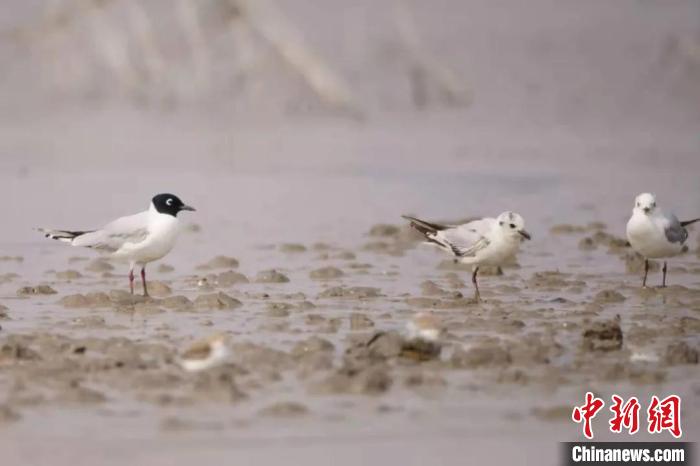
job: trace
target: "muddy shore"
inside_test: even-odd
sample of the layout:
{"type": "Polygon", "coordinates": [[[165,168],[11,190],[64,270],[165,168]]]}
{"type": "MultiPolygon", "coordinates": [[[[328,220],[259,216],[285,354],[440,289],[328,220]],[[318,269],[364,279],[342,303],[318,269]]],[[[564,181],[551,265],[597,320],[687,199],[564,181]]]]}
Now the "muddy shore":
{"type": "MultiPolygon", "coordinates": [[[[654,191],[661,205],[684,219],[700,216],[698,66],[688,45],[697,40],[697,1],[637,2],[469,1],[413,2],[422,35],[435,56],[467,80],[475,98],[469,107],[445,106],[438,98],[419,110],[410,105],[406,74],[410,66],[398,55],[389,2],[317,2],[294,0],[282,2],[320,53],[352,83],[366,114],[354,120],[319,107],[293,73],[281,73],[264,59],[257,63],[270,79],[245,81],[242,92],[225,80],[201,101],[165,106],[129,100],[99,80],[97,88],[56,91],[43,80],[47,72],[28,49],[0,41],[0,63],[5,71],[0,88],[0,194],[4,212],[0,243],[0,448],[3,464],[109,464],[188,465],[196,462],[328,465],[387,464],[559,464],[559,442],[581,439],[581,428],[569,419],[588,389],[607,400],[613,393],[645,400],[674,393],[682,396],[684,439],[700,438],[700,227],[691,231],[688,253],[669,262],[668,288],[641,289],[641,263],[624,241],[624,228],[636,193],[654,191]],[[115,217],[141,211],[156,192],[174,192],[198,211],[183,218],[184,229],[172,254],[149,267],[151,299],[129,296],[125,266],[41,237],[36,227],[92,229],[115,217]],[[484,303],[474,303],[469,270],[419,242],[399,216],[408,213],[441,222],[497,214],[507,209],[521,213],[532,236],[514,263],[500,270],[484,270],[480,283],[484,303]],[[179,359],[192,343],[218,333],[225,337],[232,355],[218,366],[198,373],[184,371],[179,359]],[[409,322],[424,313],[437,315],[442,332],[438,342],[414,342],[405,334],[409,322]]],[[[40,2],[18,2],[0,12],[0,26],[24,23],[40,2]]],[[[621,440],[608,432],[604,415],[593,424],[597,440],[621,440]]],[[[637,434],[632,440],[671,440],[670,435],[637,434]]],[[[660,284],[660,270],[655,263],[648,283],[660,284]]]]}

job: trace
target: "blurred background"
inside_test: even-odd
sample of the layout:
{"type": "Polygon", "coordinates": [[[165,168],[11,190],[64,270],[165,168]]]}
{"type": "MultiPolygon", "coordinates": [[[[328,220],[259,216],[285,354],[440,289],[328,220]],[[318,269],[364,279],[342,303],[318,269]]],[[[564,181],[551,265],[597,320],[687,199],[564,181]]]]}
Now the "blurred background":
{"type": "MultiPolygon", "coordinates": [[[[433,252],[410,251],[402,258],[366,249],[369,229],[376,223],[403,224],[401,213],[447,221],[511,210],[521,213],[534,239],[517,259],[522,268],[504,275],[502,284],[527,287],[537,272],[572,272],[594,286],[637,286],[638,280],[614,254],[582,252],[574,239],[548,234],[553,224],[605,222],[609,234],[622,236],[636,193],[656,192],[660,205],[687,219],[700,215],[700,0],[4,0],[0,12],[0,194],[4,216],[0,250],[6,269],[32,285],[54,278],[48,271],[63,267],[78,252],[43,239],[35,227],[91,229],[116,217],[144,210],[155,193],[171,191],[199,210],[182,220],[197,224],[166,259],[182,278],[197,272],[195,267],[220,254],[237,257],[246,275],[274,267],[292,276],[289,286],[274,289],[316,297],[323,286],[307,278],[317,252],[290,257],[274,245],[326,242],[376,266],[368,275],[350,273],[350,282],[381,287],[388,299],[366,304],[370,315],[395,313],[404,296],[420,295],[422,281],[443,273],[433,252]]],[[[578,383],[555,392],[559,378],[546,387],[497,384],[501,391],[450,381],[450,393],[429,402],[397,390],[388,398],[364,397],[372,411],[345,405],[353,415],[347,423],[311,416],[305,425],[273,421],[252,425],[233,423],[217,443],[208,427],[193,435],[179,435],[172,456],[151,464],[190,463],[235,449],[263,465],[259,455],[299,454],[333,436],[334,461],[358,464],[399,456],[403,464],[439,463],[446,458],[492,460],[494,452],[508,456],[508,465],[532,456],[534,465],[558,461],[553,439],[580,438],[580,427],[569,422],[569,405],[582,399],[578,383]],[[557,403],[560,423],[533,422],[531,406],[557,403]],[[394,405],[409,407],[406,414],[390,415],[394,405]],[[430,416],[409,417],[414,407],[430,416]]],[[[104,408],[21,411],[26,420],[4,437],[11,458],[45,457],[64,464],[143,454],[158,444],[159,409],[143,403],[133,408],[126,394],[104,408]]],[[[127,320],[117,333],[146,339],[174,328],[183,335],[254,328],[249,336],[269,342],[292,334],[258,330],[264,301],[245,295],[245,308],[216,327],[202,327],[193,316],[169,312],[160,315],[173,327],[159,327],[155,315],[127,320]]],[[[4,335],[18,328],[56,332],[78,312],[56,306],[50,303],[10,309],[19,319],[5,324],[4,335]]],[[[530,307],[581,306],[592,296],[565,299],[527,290],[530,307]]],[[[690,368],[681,378],[668,381],[683,394],[698,392],[690,368]]],[[[325,303],[321,309],[343,317],[360,304],[325,303]]],[[[649,322],[658,316],[628,302],[609,309],[636,312],[649,322]]],[[[521,312],[522,295],[507,290],[506,309],[521,312]]],[[[694,286],[697,274],[672,272],[673,282],[694,286]]],[[[287,386],[278,385],[254,402],[287,396],[287,386]]],[[[691,439],[699,424],[692,408],[683,428],[691,439]]],[[[312,448],[313,464],[327,464],[327,448],[312,448]]],[[[198,414],[227,417],[230,413],[216,405],[198,414]]],[[[4,291],[13,296],[18,284],[10,281],[4,291]]],[[[677,339],[676,327],[667,327],[668,339],[677,339]]],[[[543,328],[549,328],[552,313],[544,313],[543,328]]],[[[298,396],[311,406],[321,398],[298,396]]],[[[496,289],[496,278],[488,277],[486,288],[496,289]]],[[[670,301],[684,308],[687,298],[670,301]]],[[[337,348],[347,347],[340,332],[337,348]]],[[[697,250],[697,233],[688,244],[697,250]]]]}
{"type": "Polygon", "coordinates": [[[557,1],[553,0],[320,1],[308,0],[9,0],[0,13],[0,162],[3,196],[20,200],[9,207],[17,218],[6,234],[13,239],[23,238],[40,217],[50,224],[90,224],[141,208],[158,191],[173,191],[225,225],[235,213],[237,238],[304,239],[310,224],[328,231],[326,240],[348,231],[362,233],[370,223],[409,212],[450,219],[517,209],[534,221],[590,219],[623,222],[638,191],[656,191],[664,205],[673,205],[683,217],[700,211],[700,189],[695,170],[700,167],[700,3],[696,0],[557,1]]]}

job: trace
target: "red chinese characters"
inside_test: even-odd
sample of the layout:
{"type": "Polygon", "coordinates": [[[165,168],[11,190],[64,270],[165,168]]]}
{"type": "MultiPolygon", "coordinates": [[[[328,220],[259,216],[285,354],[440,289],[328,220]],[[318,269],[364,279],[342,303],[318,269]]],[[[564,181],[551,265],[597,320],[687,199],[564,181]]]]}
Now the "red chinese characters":
{"type": "Polygon", "coordinates": [[[623,404],[623,399],[617,395],[612,395],[613,404],[610,408],[614,415],[613,418],[609,421],[611,433],[621,433],[623,427],[628,430],[629,434],[635,434],[639,429],[639,415],[640,405],[638,399],[635,397],[631,397],[627,402],[623,404]]]}
{"type": "Polygon", "coordinates": [[[583,432],[586,438],[592,439],[593,435],[591,421],[604,406],[603,400],[594,396],[592,392],[586,392],[586,401],[584,405],[575,407],[572,413],[572,417],[573,421],[579,423],[583,422],[583,432]]]}
{"type": "Polygon", "coordinates": [[[682,434],[680,418],[681,416],[681,398],[676,395],[671,395],[661,400],[656,396],[652,396],[650,404],[647,411],[648,417],[648,429],[649,433],[660,433],[666,429],[676,438],[680,438],[682,434]]]}
{"type": "MultiPolygon", "coordinates": [[[[653,434],[661,433],[667,431],[676,438],[680,438],[682,434],[681,421],[681,398],[676,395],[671,395],[661,400],[654,394],[649,403],[647,412],[648,433],[653,434]]],[[[637,397],[631,397],[626,401],[621,397],[615,394],[611,396],[612,404],[609,408],[613,415],[609,421],[610,432],[621,433],[626,430],[631,436],[640,430],[640,414],[641,406],[637,397]]],[[[572,418],[575,423],[583,423],[583,434],[588,439],[593,439],[593,430],[592,421],[601,409],[605,406],[605,402],[600,398],[595,397],[593,393],[587,392],[585,398],[585,403],[580,406],[575,406],[572,413],[572,418]]]]}

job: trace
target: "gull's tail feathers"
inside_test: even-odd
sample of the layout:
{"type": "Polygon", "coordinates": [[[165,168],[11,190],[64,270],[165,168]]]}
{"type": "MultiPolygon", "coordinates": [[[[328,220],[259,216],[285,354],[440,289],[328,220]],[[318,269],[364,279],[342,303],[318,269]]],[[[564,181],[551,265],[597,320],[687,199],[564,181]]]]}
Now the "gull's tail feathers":
{"type": "Polygon", "coordinates": [[[450,226],[443,225],[424,221],[417,218],[405,215],[402,215],[403,218],[410,221],[410,226],[416,230],[424,236],[427,244],[437,245],[438,247],[449,250],[449,246],[445,244],[436,237],[436,234],[441,231],[451,228],[450,226]]]}
{"type": "Polygon", "coordinates": [[[685,227],[691,225],[696,222],[700,221],[700,218],[695,218],[697,219],[694,219],[686,221],[681,221],[680,223],[682,227],[685,227]]]}
{"type": "Polygon", "coordinates": [[[72,243],[74,239],[91,232],[92,231],[78,231],[58,230],[39,228],[38,231],[42,233],[45,237],[67,243],[72,243]]]}
{"type": "Polygon", "coordinates": [[[410,216],[406,215],[402,215],[403,218],[410,221],[410,226],[418,231],[424,235],[432,234],[451,228],[448,226],[429,222],[410,216]]]}

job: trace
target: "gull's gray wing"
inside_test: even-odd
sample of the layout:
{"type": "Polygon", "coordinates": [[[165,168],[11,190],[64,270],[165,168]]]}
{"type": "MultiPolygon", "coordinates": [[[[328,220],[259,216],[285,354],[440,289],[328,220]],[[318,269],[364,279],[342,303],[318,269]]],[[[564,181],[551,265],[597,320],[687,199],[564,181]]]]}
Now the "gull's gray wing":
{"type": "Polygon", "coordinates": [[[667,240],[672,243],[679,243],[682,245],[687,239],[688,235],[687,231],[675,215],[671,214],[665,218],[664,232],[667,240]]]}
{"type": "Polygon", "coordinates": [[[493,225],[496,219],[486,218],[464,224],[457,227],[439,231],[433,235],[433,239],[458,257],[471,257],[475,256],[477,252],[487,247],[490,243],[486,235],[493,225]]]}
{"type": "Polygon", "coordinates": [[[76,237],[72,241],[72,245],[76,246],[87,247],[107,252],[114,252],[121,248],[125,243],[138,243],[146,239],[148,232],[148,210],[138,214],[120,218],[106,225],[101,229],[91,232],[86,233],[76,237]]]}

